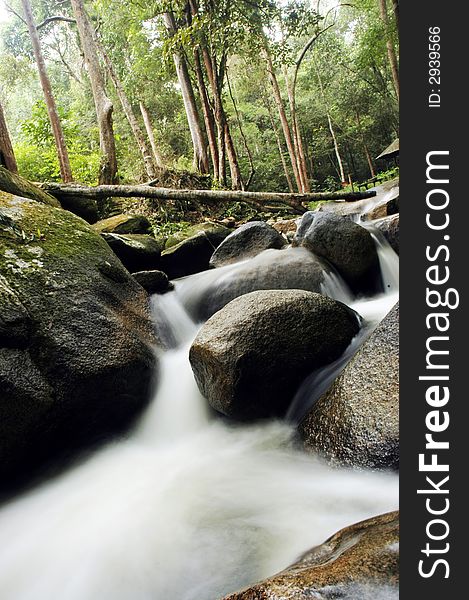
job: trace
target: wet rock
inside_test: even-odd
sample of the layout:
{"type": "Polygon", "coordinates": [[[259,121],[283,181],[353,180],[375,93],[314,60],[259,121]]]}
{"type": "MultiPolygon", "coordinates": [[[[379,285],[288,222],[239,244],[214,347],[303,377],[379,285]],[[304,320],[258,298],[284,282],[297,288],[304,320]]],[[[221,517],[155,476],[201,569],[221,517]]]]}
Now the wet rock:
{"type": "Polygon", "coordinates": [[[345,368],[329,389],[316,403],[300,425],[299,430],[307,449],[319,452],[333,462],[345,465],[372,468],[397,468],[399,459],[399,307],[397,304],[385,318],[345,368]]]}
{"type": "Polygon", "coordinates": [[[195,235],[162,252],[160,268],[167,274],[170,279],[174,279],[193,274],[209,269],[209,260],[215,248],[206,232],[202,231],[195,235]]]}
{"type": "Polygon", "coordinates": [[[92,199],[78,196],[63,196],[61,200],[61,207],[82,218],[92,225],[98,221],[98,210],[96,201],[92,199]]]}
{"type": "Polygon", "coordinates": [[[215,249],[231,232],[225,225],[212,222],[205,222],[203,223],[197,224],[190,227],[183,231],[173,233],[167,240],[165,245],[165,249],[168,249],[189,238],[193,237],[199,233],[204,232],[215,249]]]}
{"type": "Polygon", "coordinates": [[[120,214],[98,221],[93,225],[93,229],[99,233],[132,234],[152,234],[152,227],[147,217],[140,215],[120,214]]]}
{"type": "Polygon", "coordinates": [[[341,355],[359,329],[359,322],[356,314],[346,306],[322,295],[300,290],[269,290],[252,292],[234,300],[209,319],[200,330],[190,350],[190,360],[199,389],[217,411],[236,419],[245,420],[284,415],[298,386],[311,371],[334,360],[341,355]]]}
{"type": "Polygon", "coordinates": [[[381,220],[376,222],[375,225],[379,231],[383,234],[395,252],[399,255],[399,213],[385,218],[381,220]]]}
{"type": "Polygon", "coordinates": [[[149,235],[141,234],[128,234],[124,235],[111,233],[103,233],[101,237],[105,240],[122,263],[130,272],[135,272],[143,270],[152,270],[160,267],[160,257],[163,246],[163,242],[156,239],[149,235]]]}
{"type": "Polygon", "coordinates": [[[214,267],[219,267],[250,258],[269,248],[279,249],[283,248],[286,244],[285,240],[279,232],[265,222],[261,221],[256,221],[244,224],[229,235],[217,248],[210,260],[210,265],[214,267]]]}
{"type": "Polygon", "coordinates": [[[53,207],[60,207],[60,203],[57,199],[17,174],[12,173],[0,165],[0,190],[7,193],[34,200],[53,207]]]}
{"type": "Polygon", "coordinates": [[[364,215],[363,218],[366,220],[371,220],[380,219],[390,215],[393,215],[399,213],[399,195],[398,195],[387,202],[379,204],[364,215]]]}
{"type": "Polygon", "coordinates": [[[164,293],[173,288],[173,284],[169,282],[167,275],[163,272],[158,270],[154,270],[150,271],[142,271],[134,273],[133,274],[134,279],[150,294],[159,293],[164,293]]]}
{"type": "Polygon", "coordinates": [[[196,320],[205,320],[211,316],[232,300],[243,295],[257,290],[298,289],[314,292],[322,293],[325,277],[328,266],[304,248],[281,250],[267,250],[242,265],[237,266],[231,271],[220,273],[220,278],[210,285],[202,297],[191,295],[185,304],[188,310],[196,320]]]}
{"type": "Polygon", "coordinates": [[[314,548],[305,554],[294,564],[278,574],[242,591],[226,596],[224,600],[329,600],[333,599],[348,600],[399,600],[399,512],[392,512],[369,519],[340,530],[323,544],[314,548]]]}
{"type": "Polygon", "coordinates": [[[347,218],[331,214],[306,213],[298,229],[296,243],[305,247],[320,257],[330,262],[356,293],[376,291],[381,287],[381,281],[378,256],[374,241],[370,233],[363,227],[347,218]]]}
{"type": "Polygon", "coordinates": [[[0,213],[15,225],[0,229],[0,478],[2,489],[11,486],[19,477],[25,477],[41,465],[125,428],[148,402],[155,366],[153,345],[156,341],[146,292],[133,280],[107,245],[83,220],[66,211],[30,200],[3,194],[0,198],[0,213]]]}

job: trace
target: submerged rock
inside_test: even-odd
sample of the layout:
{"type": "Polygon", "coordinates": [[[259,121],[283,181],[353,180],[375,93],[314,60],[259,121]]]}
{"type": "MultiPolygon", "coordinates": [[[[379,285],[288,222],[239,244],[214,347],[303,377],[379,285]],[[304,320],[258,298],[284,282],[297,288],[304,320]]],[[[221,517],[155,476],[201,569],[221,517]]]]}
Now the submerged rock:
{"type": "Polygon", "coordinates": [[[396,214],[385,218],[375,223],[376,228],[383,234],[395,252],[399,255],[399,214],[396,214]]]}
{"type": "Polygon", "coordinates": [[[167,274],[170,279],[178,278],[197,273],[209,269],[209,261],[215,247],[206,232],[202,231],[195,235],[162,252],[161,259],[161,269],[167,274]]]}
{"type": "Polygon", "coordinates": [[[125,428],[145,405],[149,397],[155,366],[153,346],[156,340],[150,317],[147,294],[129,275],[107,245],[84,221],[68,212],[29,200],[3,194],[0,198],[0,214],[11,221],[11,226],[0,228],[0,484],[5,488],[48,461],[125,428]]]}
{"type": "Polygon", "coordinates": [[[232,300],[238,297],[257,290],[298,289],[321,293],[329,267],[308,251],[302,248],[279,250],[268,250],[225,274],[220,274],[220,278],[213,283],[201,297],[193,296],[192,301],[187,301],[187,308],[196,320],[205,320],[211,316],[232,300]]]}
{"type": "Polygon", "coordinates": [[[157,270],[153,270],[151,271],[141,271],[133,273],[134,278],[149,294],[160,293],[164,293],[173,288],[173,284],[170,283],[168,277],[164,272],[157,270]]]}
{"type": "Polygon", "coordinates": [[[399,600],[399,512],[391,512],[358,523],[340,530],[323,544],[314,548],[306,553],[294,564],[278,574],[244,590],[225,597],[224,600],[327,600],[331,599],[350,600],[399,600]]]}
{"type": "Polygon", "coordinates": [[[201,328],[190,350],[190,361],[200,391],[217,411],[236,419],[247,420],[284,415],[296,390],[306,376],[316,368],[330,363],[341,355],[359,329],[358,315],[343,304],[319,294],[298,290],[269,291],[252,292],[232,301],[208,320],[201,328]]]}
{"type": "Polygon", "coordinates": [[[53,207],[60,207],[59,201],[54,197],[22,177],[9,171],[0,165],[0,190],[7,193],[34,200],[53,207]]]}
{"type": "Polygon", "coordinates": [[[163,242],[157,240],[150,235],[140,234],[128,234],[124,235],[111,233],[101,233],[102,237],[106,241],[125,267],[131,272],[146,270],[151,270],[159,268],[161,252],[163,247],[163,242]]]}
{"type": "Polygon", "coordinates": [[[345,465],[372,468],[397,468],[399,459],[399,307],[397,304],[385,318],[355,355],[329,389],[316,403],[300,425],[300,433],[307,449],[317,451],[334,462],[345,465]]]}
{"type": "Polygon", "coordinates": [[[93,229],[99,233],[133,234],[152,234],[152,227],[147,217],[140,215],[120,214],[98,221],[93,225],[93,229]]]}
{"type": "Polygon", "coordinates": [[[280,249],[284,247],[286,243],[282,235],[271,226],[263,221],[255,221],[244,224],[229,235],[217,248],[210,260],[210,265],[214,267],[218,267],[241,261],[254,256],[267,249],[280,249]]]}
{"type": "Polygon", "coordinates": [[[349,219],[332,214],[306,213],[300,224],[296,238],[296,243],[305,247],[320,257],[330,262],[355,292],[363,292],[376,291],[381,285],[379,262],[376,246],[372,237],[368,230],[349,219]]]}

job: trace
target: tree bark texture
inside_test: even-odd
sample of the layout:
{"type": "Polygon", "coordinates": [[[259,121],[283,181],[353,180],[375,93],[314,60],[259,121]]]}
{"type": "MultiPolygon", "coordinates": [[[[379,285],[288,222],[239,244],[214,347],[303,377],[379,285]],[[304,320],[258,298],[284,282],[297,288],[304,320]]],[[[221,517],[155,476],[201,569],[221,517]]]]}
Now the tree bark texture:
{"type": "Polygon", "coordinates": [[[103,184],[114,184],[118,181],[117,168],[117,162],[112,113],[113,113],[113,105],[106,93],[104,78],[98,56],[98,50],[95,38],[95,33],[84,7],[83,0],[71,0],[71,5],[76,21],[82,48],[87,66],[96,110],[100,140],[100,147],[102,155],[99,182],[103,184]]]}
{"type": "Polygon", "coordinates": [[[46,67],[40,44],[39,38],[31,7],[29,0],[22,0],[25,20],[27,24],[42,88],[54,138],[58,156],[61,178],[66,183],[73,180],[71,168],[68,153],[62,128],[46,67]]]}
{"type": "Polygon", "coordinates": [[[11,140],[6,122],[2,105],[0,103],[0,165],[4,166],[8,170],[14,173],[18,172],[17,164],[12,145],[11,140]]]}

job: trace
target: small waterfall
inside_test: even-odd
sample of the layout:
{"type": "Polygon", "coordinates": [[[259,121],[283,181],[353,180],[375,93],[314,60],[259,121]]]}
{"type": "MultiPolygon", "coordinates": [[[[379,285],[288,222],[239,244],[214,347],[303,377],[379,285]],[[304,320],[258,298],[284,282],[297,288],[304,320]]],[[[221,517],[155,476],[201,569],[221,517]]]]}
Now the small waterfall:
{"type": "MultiPolygon", "coordinates": [[[[394,474],[358,472],[328,467],[317,458],[296,450],[291,440],[295,430],[285,423],[273,422],[249,426],[231,426],[210,413],[196,386],[186,354],[198,327],[185,310],[214,283],[240,269],[239,263],[176,281],[175,291],[151,299],[155,321],[169,349],[160,358],[160,382],[152,402],[129,438],[109,445],[59,477],[0,508],[0,597],[9,600],[214,600],[283,569],[305,551],[324,540],[340,528],[378,513],[394,509],[398,502],[397,478],[394,474]]],[[[317,373],[305,383],[302,390],[323,389],[346,362],[395,296],[389,293],[379,298],[354,301],[339,276],[331,272],[324,280],[324,292],[347,302],[364,316],[365,326],[341,359],[317,373]]],[[[383,245],[384,263],[389,259],[383,245]]]]}

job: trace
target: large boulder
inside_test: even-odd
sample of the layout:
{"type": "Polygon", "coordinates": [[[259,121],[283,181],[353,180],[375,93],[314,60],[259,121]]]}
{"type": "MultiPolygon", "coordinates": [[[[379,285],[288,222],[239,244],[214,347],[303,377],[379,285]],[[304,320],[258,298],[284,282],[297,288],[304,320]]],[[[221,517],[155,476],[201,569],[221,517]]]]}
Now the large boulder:
{"type": "Polygon", "coordinates": [[[108,244],[125,267],[131,272],[135,272],[143,270],[151,270],[160,268],[160,258],[164,243],[160,240],[156,240],[153,236],[142,234],[129,234],[125,235],[110,233],[101,233],[102,237],[108,244]]]}
{"type": "Polygon", "coordinates": [[[280,573],[242,591],[226,596],[224,600],[324,600],[329,599],[352,600],[399,600],[399,512],[392,512],[369,519],[345,528],[336,533],[323,544],[314,548],[306,553],[295,563],[280,573]]]}
{"type": "Polygon", "coordinates": [[[241,265],[237,265],[226,273],[221,271],[220,276],[208,286],[204,293],[200,295],[193,294],[190,287],[184,302],[187,309],[194,319],[203,321],[210,317],[233,299],[253,291],[283,289],[298,289],[322,293],[328,266],[304,248],[281,250],[268,250],[241,265]]]}
{"type": "Polygon", "coordinates": [[[305,247],[320,257],[330,262],[349,285],[357,293],[375,291],[380,288],[381,284],[379,261],[375,243],[369,231],[348,218],[332,214],[306,213],[298,229],[296,243],[305,247]]]}
{"type": "Polygon", "coordinates": [[[287,243],[280,233],[267,223],[262,221],[255,221],[246,223],[227,236],[217,248],[210,260],[211,267],[218,267],[241,261],[254,256],[265,250],[272,248],[277,249],[283,248],[287,243]]]}
{"type": "Polygon", "coordinates": [[[144,216],[140,215],[120,214],[98,221],[93,225],[93,229],[99,233],[132,234],[152,234],[152,226],[148,219],[144,216]]]}
{"type": "Polygon", "coordinates": [[[382,233],[396,253],[399,254],[399,214],[395,214],[378,221],[375,224],[376,228],[382,233]]]}
{"type": "Polygon", "coordinates": [[[399,308],[397,304],[379,325],[328,390],[316,403],[300,425],[300,432],[307,449],[319,452],[333,462],[345,465],[372,468],[397,468],[399,460],[399,308]]]}
{"type": "Polygon", "coordinates": [[[193,225],[181,231],[175,232],[169,236],[167,240],[166,239],[165,249],[168,249],[178,244],[183,241],[196,235],[201,232],[205,232],[209,240],[215,248],[231,233],[231,230],[225,225],[210,221],[205,222],[193,225]]]}
{"type": "Polygon", "coordinates": [[[50,206],[57,207],[61,206],[57,199],[22,177],[9,171],[2,166],[0,166],[0,190],[7,193],[34,200],[50,206]]]}
{"type": "Polygon", "coordinates": [[[190,350],[190,360],[199,389],[217,411],[236,419],[245,420],[284,415],[299,385],[310,372],[333,361],[341,355],[359,329],[358,315],[343,304],[321,295],[301,290],[270,290],[253,292],[234,300],[209,319],[201,328],[190,350]]]}
{"type": "Polygon", "coordinates": [[[133,280],[104,241],[82,220],[69,212],[26,199],[3,194],[0,199],[0,304],[0,482],[4,488],[50,459],[125,428],[147,403],[156,365],[153,346],[156,341],[146,292],[133,280]]]}
{"type": "Polygon", "coordinates": [[[167,274],[170,279],[174,279],[197,273],[209,269],[209,261],[215,247],[206,232],[202,231],[195,235],[163,251],[161,255],[161,269],[167,274]]]}

